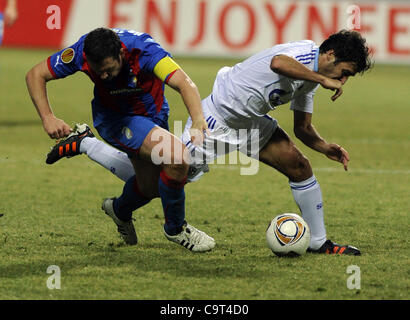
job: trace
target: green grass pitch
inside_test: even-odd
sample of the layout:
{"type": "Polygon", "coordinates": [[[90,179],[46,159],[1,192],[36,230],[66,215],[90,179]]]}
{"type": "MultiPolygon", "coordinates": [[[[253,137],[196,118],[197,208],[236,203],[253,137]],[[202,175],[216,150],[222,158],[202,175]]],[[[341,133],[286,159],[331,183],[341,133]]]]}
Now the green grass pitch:
{"type": "MultiPolygon", "coordinates": [[[[303,146],[292,134],[292,113],[287,105],[280,107],[272,114],[310,160],[322,189],[328,238],[342,244],[353,244],[362,250],[361,257],[316,255],[308,254],[298,258],[277,258],[266,246],[265,231],[270,220],[281,212],[298,212],[285,177],[261,163],[257,175],[240,176],[240,165],[211,165],[211,170],[200,181],[186,186],[187,221],[216,238],[217,246],[213,251],[205,254],[194,254],[166,240],[162,232],[163,216],[159,198],[134,213],[139,243],[135,248],[123,245],[112,222],[100,209],[102,198],[121,194],[123,182],[84,156],[63,160],[51,166],[45,165],[45,156],[53,142],[45,133],[27,92],[24,77],[29,68],[49,55],[50,51],[33,51],[1,48],[0,53],[0,222],[0,299],[247,299],[251,300],[306,299],[409,299],[410,285],[409,235],[410,137],[409,125],[410,67],[378,65],[367,74],[350,79],[345,86],[343,95],[335,102],[330,101],[331,92],[319,88],[315,100],[314,124],[324,138],[340,144],[349,151],[351,159],[348,172],[339,164],[303,146]],[[49,289],[47,267],[57,265],[61,272],[61,289],[49,289]],[[360,288],[349,289],[347,268],[352,265],[360,267],[360,288]]],[[[56,115],[69,123],[86,122],[92,125],[90,103],[92,96],[92,84],[83,73],[65,79],[48,83],[49,97],[56,115]]],[[[235,64],[235,60],[182,58],[177,60],[198,86],[203,98],[209,94],[217,71],[222,66],[235,64]]],[[[187,113],[181,99],[168,87],[166,93],[171,106],[170,125],[176,120],[186,121],[187,113]]]]}

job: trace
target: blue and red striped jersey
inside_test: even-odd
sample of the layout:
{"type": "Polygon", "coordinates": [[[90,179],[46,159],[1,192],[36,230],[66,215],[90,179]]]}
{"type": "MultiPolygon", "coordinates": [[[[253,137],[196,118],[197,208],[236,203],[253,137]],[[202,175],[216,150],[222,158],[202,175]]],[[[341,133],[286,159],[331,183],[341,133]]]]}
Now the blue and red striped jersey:
{"type": "MultiPolygon", "coordinates": [[[[125,52],[124,64],[119,75],[111,80],[101,80],[99,76],[93,72],[88,63],[83,50],[86,35],[84,35],[74,44],[50,56],[47,61],[49,70],[55,78],[63,78],[73,74],[78,71],[84,72],[95,83],[93,104],[97,105],[102,112],[107,111],[128,115],[143,115],[151,117],[156,116],[159,112],[169,114],[169,108],[168,103],[164,95],[164,82],[155,76],[153,72],[154,68],[159,61],[165,57],[171,55],[155,42],[149,34],[122,29],[113,29],[119,36],[125,52]]],[[[98,125],[103,116],[100,116],[94,112],[94,126],[98,125]]]]}

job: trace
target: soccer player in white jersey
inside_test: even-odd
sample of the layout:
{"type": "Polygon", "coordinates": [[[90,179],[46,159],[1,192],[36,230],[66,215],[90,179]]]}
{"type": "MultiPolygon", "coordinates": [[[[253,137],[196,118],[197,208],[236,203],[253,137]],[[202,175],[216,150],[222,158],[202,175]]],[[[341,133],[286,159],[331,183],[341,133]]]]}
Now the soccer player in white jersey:
{"type": "MultiPolygon", "coordinates": [[[[342,87],[350,77],[358,73],[362,74],[371,67],[369,50],[364,39],[358,32],[343,30],[332,35],[319,46],[312,41],[306,40],[277,45],[261,52],[232,67],[224,67],[217,74],[211,94],[202,101],[203,112],[210,131],[201,147],[192,145],[190,133],[191,119],[188,119],[182,139],[191,152],[191,167],[189,181],[196,181],[207,168],[207,164],[219,156],[236,149],[272,167],[288,177],[292,195],[311,231],[311,240],[308,251],[318,253],[360,255],[360,251],[355,246],[337,244],[326,238],[322,193],[308,160],[295,145],[285,131],[278,125],[277,121],[266,114],[280,105],[290,102],[290,108],[294,114],[294,132],[296,137],[309,147],[325,155],[332,160],[341,162],[347,171],[349,156],[348,152],[338,144],[326,142],[312,124],[313,98],[318,86],[335,91],[330,100],[335,101],[343,92],[342,87]],[[247,129],[247,135],[239,134],[240,129],[247,129]],[[216,147],[221,144],[226,148],[216,147]]],[[[95,138],[82,134],[90,129],[83,126],[72,137],[57,144],[48,155],[47,162],[51,164],[65,156],[73,156],[80,153],[85,153],[92,159],[105,167],[125,181],[133,172],[132,166],[126,156],[95,138]],[[61,155],[57,152],[58,148],[75,140],[79,146],[77,153],[61,155]]],[[[145,185],[139,187],[146,197],[153,198],[158,196],[155,183],[145,180],[145,185]]]]}

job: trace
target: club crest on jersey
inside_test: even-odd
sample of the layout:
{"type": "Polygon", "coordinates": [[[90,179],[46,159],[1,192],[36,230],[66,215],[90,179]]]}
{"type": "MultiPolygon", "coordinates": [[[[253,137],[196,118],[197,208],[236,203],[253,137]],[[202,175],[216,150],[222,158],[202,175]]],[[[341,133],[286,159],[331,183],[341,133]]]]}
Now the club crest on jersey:
{"type": "Polygon", "coordinates": [[[130,140],[131,139],[133,135],[131,130],[127,127],[123,127],[122,132],[124,134],[126,138],[130,140]]]}
{"type": "Polygon", "coordinates": [[[269,95],[269,101],[272,107],[275,107],[284,103],[281,100],[282,96],[283,96],[288,93],[284,90],[280,89],[275,89],[271,91],[269,95]]]}
{"type": "Polygon", "coordinates": [[[133,74],[131,76],[130,74],[128,86],[132,88],[136,88],[137,86],[137,76],[133,74]]]}
{"type": "Polygon", "coordinates": [[[74,58],[75,54],[75,53],[74,49],[70,48],[68,48],[64,50],[61,55],[61,61],[66,64],[70,63],[74,58]]]}
{"type": "Polygon", "coordinates": [[[305,226],[300,222],[295,219],[294,217],[286,215],[283,216],[278,218],[274,227],[274,232],[277,239],[279,243],[283,246],[293,244],[299,241],[303,236],[306,230],[305,226]],[[295,228],[294,227],[294,232],[291,233],[293,234],[286,234],[281,231],[281,227],[286,223],[293,223],[295,228]]]}

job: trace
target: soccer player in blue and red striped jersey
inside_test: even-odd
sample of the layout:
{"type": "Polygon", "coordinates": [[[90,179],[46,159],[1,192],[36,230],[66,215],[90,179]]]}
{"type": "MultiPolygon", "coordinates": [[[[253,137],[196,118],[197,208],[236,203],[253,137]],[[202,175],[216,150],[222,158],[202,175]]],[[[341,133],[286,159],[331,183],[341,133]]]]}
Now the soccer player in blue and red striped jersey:
{"type": "MultiPolygon", "coordinates": [[[[137,243],[137,238],[131,217],[133,211],[149,202],[154,197],[147,192],[150,187],[158,192],[163,206],[165,219],[164,232],[167,239],[176,242],[193,251],[209,251],[216,245],[214,239],[185,222],[185,197],[184,188],[189,166],[189,154],[184,144],[168,131],[169,106],[164,94],[165,84],[178,91],[193,121],[193,143],[203,143],[203,133],[208,130],[202,111],[201,101],[197,87],[188,76],[163,48],[147,34],[128,30],[116,29],[98,28],[83,36],[74,44],[52,55],[32,68],[25,77],[30,95],[40,117],[45,131],[52,139],[59,139],[69,136],[73,129],[62,120],[55,116],[47,99],[46,83],[51,80],[64,78],[79,71],[85,73],[94,83],[94,97],[91,103],[94,126],[102,138],[111,145],[127,153],[135,169],[135,175],[126,181],[122,195],[117,198],[104,199],[102,208],[114,221],[125,242],[132,245],[137,243]],[[152,176],[159,174],[155,186],[149,186],[152,182],[152,176]],[[154,152],[160,148],[161,152],[154,152]]],[[[67,155],[75,154],[79,147],[76,143],[66,143],[70,140],[65,138],[65,145],[58,149],[60,153],[67,155]]]]}

